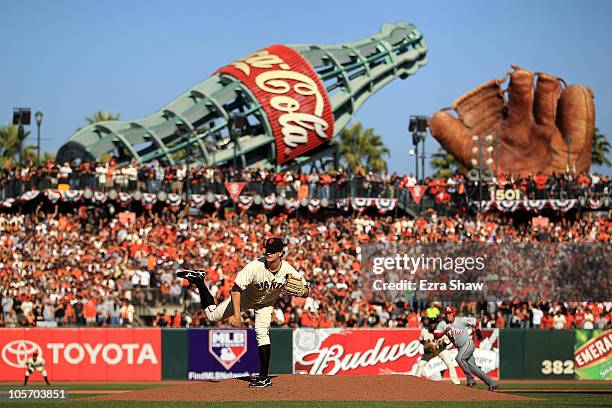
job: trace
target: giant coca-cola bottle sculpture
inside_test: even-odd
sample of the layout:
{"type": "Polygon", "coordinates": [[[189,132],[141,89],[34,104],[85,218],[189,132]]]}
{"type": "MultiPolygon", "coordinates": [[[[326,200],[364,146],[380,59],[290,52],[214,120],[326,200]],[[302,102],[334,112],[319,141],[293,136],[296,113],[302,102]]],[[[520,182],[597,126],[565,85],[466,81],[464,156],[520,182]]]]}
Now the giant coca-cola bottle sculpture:
{"type": "Polygon", "coordinates": [[[355,42],[335,45],[273,45],[256,52],[218,70],[211,77],[190,89],[156,113],[141,120],[100,122],[79,130],[58,152],[58,160],[62,162],[74,159],[99,159],[107,154],[117,157],[120,163],[136,159],[145,163],[155,159],[171,164],[183,157],[188,144],[191,160],[215,164],[231,163],[235,155],[238,166],[264,165],[284,166],[324,149],[333,138],[348,122],[369,96],[397,77],[405,79],[427,63],[427,47],[420,32],[411,24],[398,23],[383,26],[378,34],[355,42]],[[230,131],[227,124],[237,115],[244,118],[241,128],[230,131]]]}

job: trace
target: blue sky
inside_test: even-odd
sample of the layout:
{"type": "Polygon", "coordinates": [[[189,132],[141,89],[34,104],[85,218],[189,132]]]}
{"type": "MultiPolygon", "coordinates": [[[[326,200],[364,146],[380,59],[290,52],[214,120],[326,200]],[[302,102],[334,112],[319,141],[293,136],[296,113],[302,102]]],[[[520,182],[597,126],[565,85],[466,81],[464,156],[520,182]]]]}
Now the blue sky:
{"type": "MultiPolygon", "coordinates": [[[[312,0],[307,2],[263,1],[208,2],[202,1],[44,1],[22,0],[2,3],[0,15],[0,36],[3,48],[0,81],[0,124],[9,124],[13,107],[26,106],[45,112],[41,137],[52,139],[43,142],[43,151],[56,151],[78,128],[85,125],[84,117],[97,110],[120,112],[122,119],[137,119],[156,111],[190,87],[206,78],[219,67],[260,48],[274,43],[297,44],[315,43],[326,44],[355,40],[379,31],[381,24],[399,21],[412,22],[423,33],[429,48],[429,65],[406,81],[396,80],[371,98],[354,118],[368,127],[373,127],[391,150],[390,169],[403,173],[414,170],[414,158],[407,155],[412,143],[406,130],[410,114],[430,115],[472,88],[493,78],[501,78],[512,64],[562,77],[568,82],[591,86],[596,94],[597,127],[612,139],[612,81],[609,74],[612,63],[612,1],[492,1],[326,1],[312,0]]],[[[426,143],[427,153],[437,150],[438,143],[431,139],[426,143]]],[[[600,169],[602,173],[612,174],[611,168],[600,169]]]]}

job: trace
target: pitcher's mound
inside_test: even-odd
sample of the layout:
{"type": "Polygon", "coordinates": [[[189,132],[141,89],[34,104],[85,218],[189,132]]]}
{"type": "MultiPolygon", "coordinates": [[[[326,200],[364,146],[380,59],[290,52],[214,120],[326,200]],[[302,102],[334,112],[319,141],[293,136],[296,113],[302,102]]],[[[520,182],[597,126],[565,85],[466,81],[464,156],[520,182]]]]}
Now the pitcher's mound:
{"type": "Polygon", "coordinates": [[[472,401],[495,400],[527,400],[528,398],[468,388],[464,385],[454,385],[448,382],[436,382],[421,378],[403,375],[323,376],[297,375],[280,375],[272,378],[273,383],[272,387],[257,389],[248,389],[249,382],[244,379],[233,379],[216,382],[183,382],[155,388],[88,398],[95,400],[177,401],[354,401],[472,401]]]}

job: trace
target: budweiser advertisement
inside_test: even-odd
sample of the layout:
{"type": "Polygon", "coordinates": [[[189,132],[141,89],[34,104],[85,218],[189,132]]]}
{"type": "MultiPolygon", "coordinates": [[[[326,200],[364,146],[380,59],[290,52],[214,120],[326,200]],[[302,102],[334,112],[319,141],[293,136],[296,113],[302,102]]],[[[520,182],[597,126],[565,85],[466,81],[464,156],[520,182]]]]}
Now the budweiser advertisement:
{"type": "MultiPolygon", "coordinates": [[[[46,361],[46,368],[50,381],[134,381],[161,380],[161,329],[143,329],[121,328],[102,329],[94,328],[65,328],[53,329],[32,328],[28,329],[3,329],[0,339],[0,381],[23,381],[26,361],[35,351],[46,361]]],[[[33,381],[42,380],[34,374],[33,381]]]]}
{"type": "MultiPolygon", "coordinates": [[[[297,329],[294,334],[294,374],[327,375],[398,374],[415,375],[419,359],[423,353],[423,347],[419,341],[420,330],[414,329],[361,329],[357,330],[335,329],[297,329]]],[[[478,365],[493,378],[499,379],[499,351],[498,330],[482,330],[484,337],[482,341],[475,340],[476,348],[474,355],[478,365]]],[[[424,370],[424,376],[436,380],[449,378],[448,370],[441,360],[436,357],[427,363],[424,370]]],[[[451,351],[459,378],[465,378],[464,374],[454,361],[457,351],[453,347],[451,351]]]]}

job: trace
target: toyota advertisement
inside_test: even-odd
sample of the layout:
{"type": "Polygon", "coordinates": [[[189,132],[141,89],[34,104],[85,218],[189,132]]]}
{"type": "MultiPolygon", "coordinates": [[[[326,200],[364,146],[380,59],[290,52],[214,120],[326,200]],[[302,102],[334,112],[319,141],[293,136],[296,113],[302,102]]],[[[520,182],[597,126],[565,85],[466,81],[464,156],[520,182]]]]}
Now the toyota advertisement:
{"type": "MultiPolygon", "coordinates": [[[[298,374],[322,375],[397,374],[416,374],[419,359],[423,354],[423,347],[419,340],[420,330],[408,329],[379,330],[311,329],[296,329],[293,337],[294,372],[298,374]]],[[[499,379],[499,330],[481,330],[484,337],[482,341],[475,340],[476,348],[474,354],[477,365],[490,376],[499,379]]],[[[435,380],[449,378],[448,369],[438,356],[427,362],[422,376],[435,380]]],[[[457,350],[453,347],[450,351],[459,378],[466,378],[454,360],[457,350]]]]}
{"type": "Polygon", "coordinates": [[[46,361],[46,369],[53,381],[131,381],[135,380],[150,381],[161,380],[161,331],[157,329],[132,329],[128,328],[106,329],[89,328],[43,329],[3,329],[0,338],[0,381],[23,381],[26,360],[36,353],[46,361]]]}

